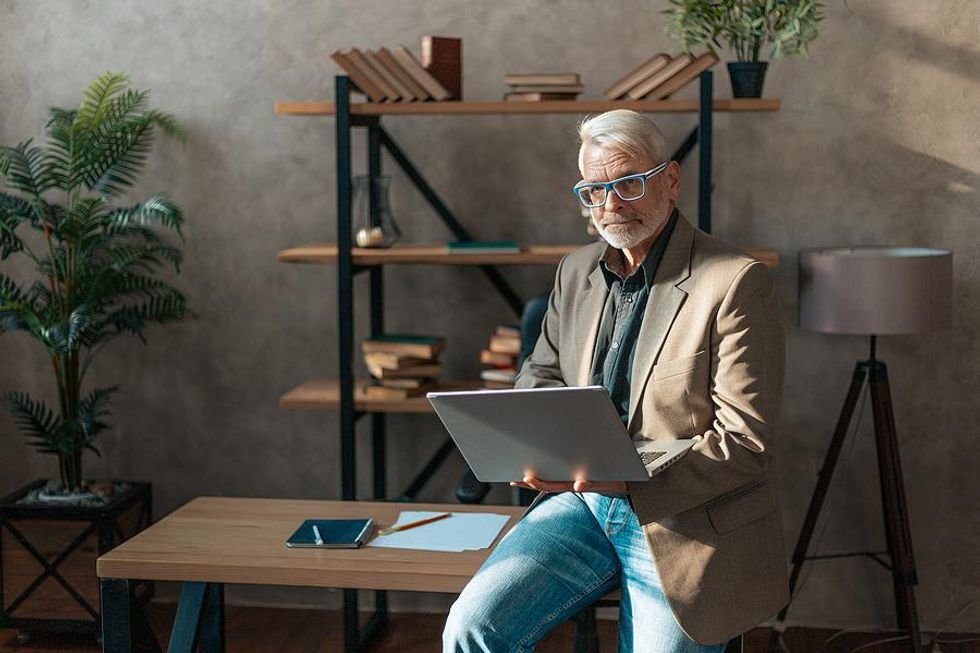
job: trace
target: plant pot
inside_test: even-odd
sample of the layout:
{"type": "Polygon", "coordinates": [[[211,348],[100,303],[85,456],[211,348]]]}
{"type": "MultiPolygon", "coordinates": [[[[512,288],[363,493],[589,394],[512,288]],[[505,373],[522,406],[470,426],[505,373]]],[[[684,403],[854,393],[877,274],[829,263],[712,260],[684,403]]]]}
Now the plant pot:
{"type": "Polygon", "coordinates": [[[768,62],[729,62],[727,66],[729,71],[734,98],[761,98],[768,62]]]}
{"type": "MultiPolygon", "coordinates": [[[[70,631],[97,635],[99,631],[99,588],[95,559],[147,527],[152,522],[152,488],[148,483],[124,483],[121,490],[98,505],[70,505],[63,502],[43,503],[22,501],[25,497],[37,495],[47,483],[41,479],[0,500],[0,628],[17,628],[25,639],[33,631],[70,631]]],[[[153,587],[147,583],[138,589],[138,599],[149,599],[153,587]]]]}

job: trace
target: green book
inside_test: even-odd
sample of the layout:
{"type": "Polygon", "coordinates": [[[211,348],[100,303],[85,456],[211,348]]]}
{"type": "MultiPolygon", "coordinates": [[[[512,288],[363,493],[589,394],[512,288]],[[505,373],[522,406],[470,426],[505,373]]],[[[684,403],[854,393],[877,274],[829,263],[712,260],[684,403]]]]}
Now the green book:
{"type": "Polygon", "coordinates": [[[445,348],[446,340],[441,336],[405,334],[384,334],[362,341],[362,352],[366,354],[374,352],[385,352],[427,359],[433,359],[445,348]]]}
{"type": "Polygon", "coordinates": [[[520,253],[520,248],[515,241],[497,241],[475,240],[473,241],[459,241],[447,243],[448,253],[453,254],[504,253],[520,253]]]}

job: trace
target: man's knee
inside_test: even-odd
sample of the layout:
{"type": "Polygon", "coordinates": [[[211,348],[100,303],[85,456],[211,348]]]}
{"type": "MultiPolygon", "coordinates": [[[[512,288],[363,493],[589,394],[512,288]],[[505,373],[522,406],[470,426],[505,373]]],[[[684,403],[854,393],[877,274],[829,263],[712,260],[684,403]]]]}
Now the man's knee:
{"type": "Polygon", "coordinates": [[[467,653],[509,651],[516,650],[515,646],[504,639],[498,629],[493,627],[491,615],[487,613],[485,603],[468,600],[464,592],[452,606],[448,615],[443,634],[443,653],[467,653]]]}

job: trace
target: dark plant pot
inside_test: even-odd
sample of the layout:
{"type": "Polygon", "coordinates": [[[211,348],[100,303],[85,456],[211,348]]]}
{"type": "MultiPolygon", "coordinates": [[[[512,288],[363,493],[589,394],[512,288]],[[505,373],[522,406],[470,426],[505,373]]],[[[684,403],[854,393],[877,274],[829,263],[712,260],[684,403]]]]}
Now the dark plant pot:
{"type": "MultiPolygon", "coordinates": [[[[99,506],[83,506],[19,503],[20,499],[46,484],[42,479],[0,499],[0,628],[18,628],[20,638],[27,639],[32,631],[70,631],[96,635],[99,631],[99,588],[96,573],[96,558],[148,526],[152,521],[152,491],[149,483],[126,483],[126,488],[99,506]],[[50,571],[44,569],[39,558],[53,565],[50,571]]],[[[152,594],[152,584],[145,583],[137,589],[137,600],[146,601],[152,594]]]]}
{"type": "Polygon", "coordinates": [[[731,62],[727,64],[729,71],[734,98],[761,98],[768,62],[731,62]]]}

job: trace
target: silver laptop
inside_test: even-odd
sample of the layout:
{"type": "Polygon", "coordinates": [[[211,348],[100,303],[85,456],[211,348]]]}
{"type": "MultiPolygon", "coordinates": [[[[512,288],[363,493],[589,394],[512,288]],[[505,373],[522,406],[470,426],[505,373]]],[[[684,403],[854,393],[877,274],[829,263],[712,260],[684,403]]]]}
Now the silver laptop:
{"type": "Polygon", "coordinates": [[[601,386],[529,389],[430,392],[426,396],[478,479],[485,482],[502,482],[519,480],[527,473],[543,480],[573,480],[581,477],[591,481],[642,481],[663,470],[681,458],[695,442],[691,440],[633,442],[625,428],[606,390],[601,386]]]}

